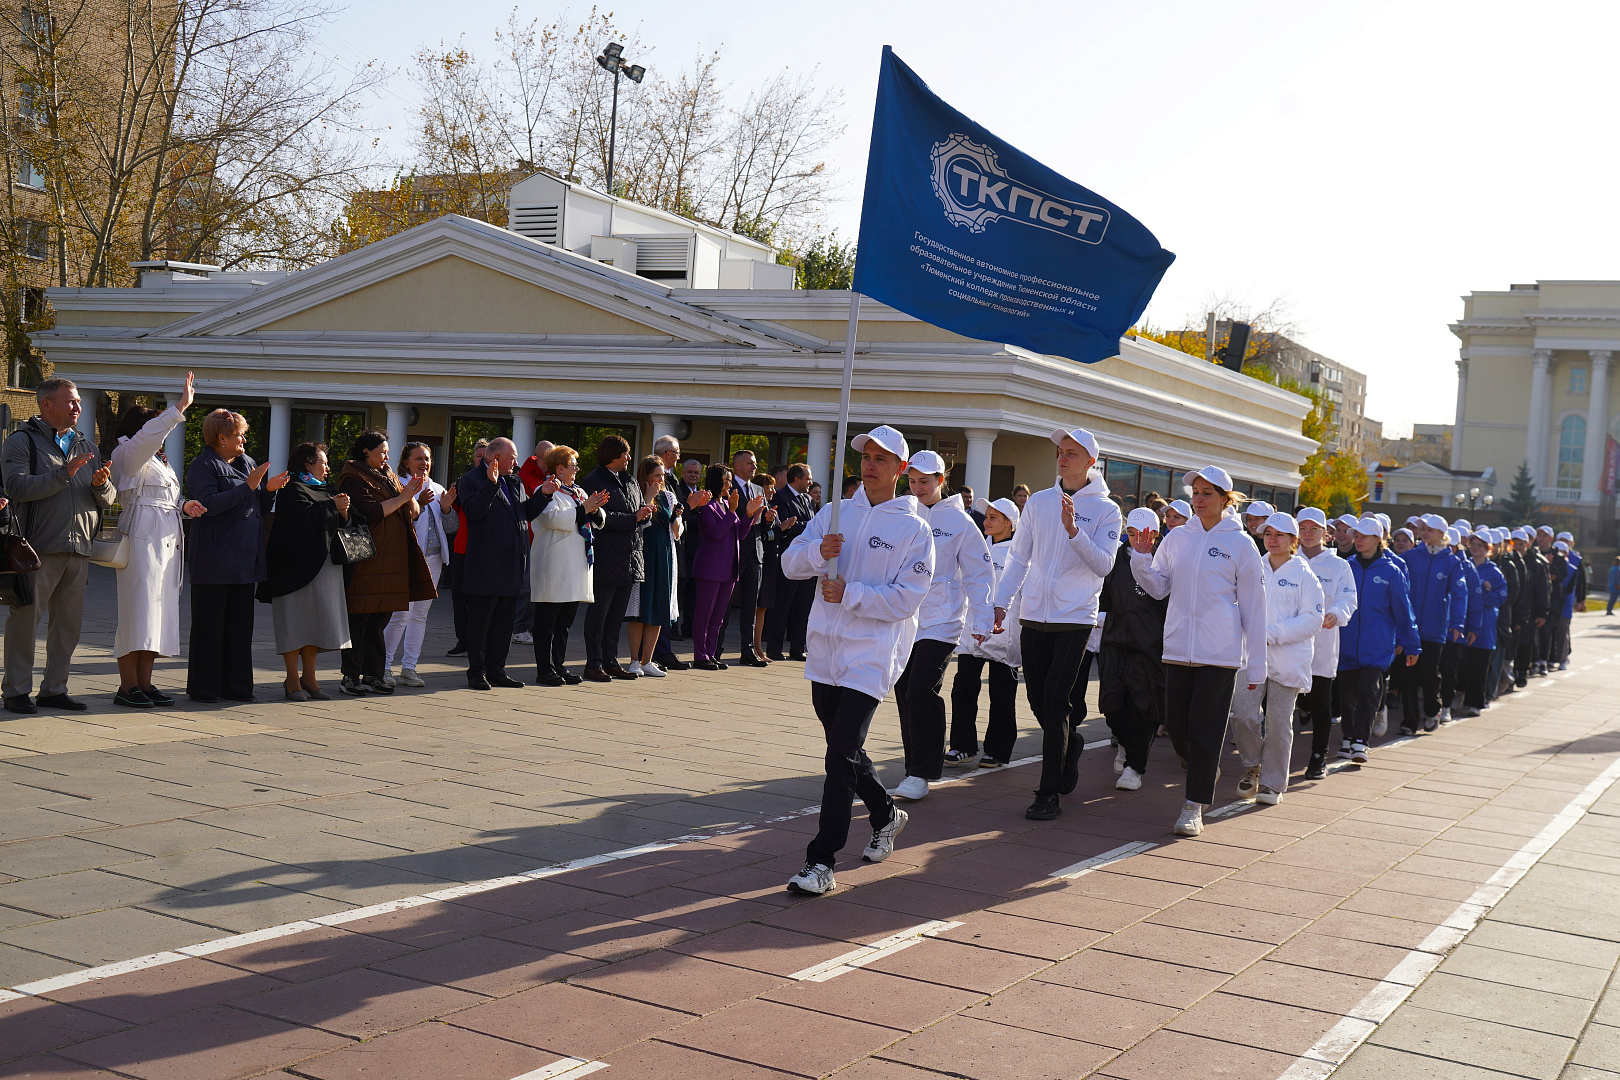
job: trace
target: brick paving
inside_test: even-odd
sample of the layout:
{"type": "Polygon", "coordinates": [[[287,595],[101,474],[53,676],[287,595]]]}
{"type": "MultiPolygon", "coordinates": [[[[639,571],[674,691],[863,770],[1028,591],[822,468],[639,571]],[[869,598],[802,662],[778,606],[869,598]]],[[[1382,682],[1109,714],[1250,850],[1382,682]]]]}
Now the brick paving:
{"type": "MultiPolygon", "coordinates": [[[[878,866],[844,865],[835,894],[810,900],[783,892],[815,819],[791,814],[816,798],[819,748],[795,666],[664,680],[658,717],[646,716],[644,686],[557,699],[538,689],[498,697],[451,691],[447,666],[432,693],[318,707],[277,704],[250,710],[260,732],[10,758],[7,821],[75,829],[0,847],[0,900],[21,920],[0,934],[24,981],[321,914],[331,924],[71,985],[37,984],[0,1007],[0,1077],[492,1077],[665,1077],[1012,1077],[1321,1077],[1323,1040],[1352,1027],[1361,1041],[1337,1076],[1603,1078],[1620,1069],[1620,1018],[1612,988],[1620,947],[1620,788],[1609,789],[1469,932],[1436,947],[1432,936],[1620,757],[1620,718],[1608,664],[1620,661],[1620,627],[1586,617],[1573,670],[1466,723],[1378,750],[1371,764],[1294,787],[1281,805],[1219,815],[1196,841],[1171,838],[1182,773],[1161,742],[1141,792],[1115,792],[1107,752],[1083,758],[1081,786],[1056,823],[1024,821],[1032,770],[978,771],[919,802],[894,858],[878,866]],[[730,826],[678,845],[379,915],[344,916],[358,906],[673,836],[716,823],[730,826]],[[61,801],[19,802],[19,768],[61,777],[61,801]],[[1355,1020],[1391,988],[1404,1000],[1382,1024],[1355,1020]],[[128,818],[81,817],[86,803],[132,801],[128,818]],[[535,827],[490,817],[516,808],[563,818],[535,827]],[[212,807],[178,818],[152,798],[212,807]]],[[[881,713],[874,752],[892,758],[893,720],[881,713]]],[[[1233,755],[1219,797],[1232,798],[1233,755]]]]}

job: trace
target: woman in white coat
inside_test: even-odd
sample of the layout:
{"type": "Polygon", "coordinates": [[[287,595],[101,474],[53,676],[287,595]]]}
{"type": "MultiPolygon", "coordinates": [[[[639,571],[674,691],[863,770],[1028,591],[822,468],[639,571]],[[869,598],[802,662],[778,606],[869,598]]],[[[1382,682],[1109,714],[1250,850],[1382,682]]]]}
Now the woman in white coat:
{"type": "MultiPolygon", "coordinates": [[[[415,496],[419,509],[414,525],[418,541],[433,581],[438,582],[451,554],[451,531],[456,527],[455,488],[446,489],[431,479],[431,449],[425,442],[406,442],[400,453],[398,475],[403,478],[422,477],[422,486],[415,496]]],[[[433,599],[410,601],[407,610],[394,612],[384,630],[384,682],[416,688],[426,686],[416,670],[433,599]],[[394,656],[401,651],[401,673],[397,680],[392,675],[394,656]]]]}
{"type": "Polygon", "coordinates": [[[179,479],[162,451],[166,436],[181,423],[194,398],[194,377],[189,371],[178,402],[161,412],[133,404],[123,412],[117,431],[117,444],[110,457],[121,512],[118,525],[130,544],[127,564],[117,571],[118,620],[114,646],[121,683],[114,702],[132,709],[174,705],[174,699],[156,689],[152,680],[155,657],[179,655],[179,600],[184,566],[182,516],[200,517],[206,509],[196,500],[182,502],[179,479]]]}
{"type": "Polygon", "coordinates": [[[1298,528],[1294,519],[1286,513],[1272,513],[1260,531],[1266,550],[1262,561],[1267,610],[1267,678],[1261,686],[1236,690],[1234,697],[1235,738],[1245,770],[1237,788],[1240,799],[1276,805],[1285,790],[1290,769],[1293,740],[1292,715],[1297,696],[1311,687],[1314,644],[1324,618],[1323,589],[1306,559],[1298,553],[1298,528]]]}
{"type": "Polygon", "coordinates": [[[588,495],[575,484],[579,469],[578,451],[561,444],[547,452],[545,463],[548,473],[560,483],[549,504],[536,520],[531,551],[531,599],[535,606],[532,632],[537,685],[556,686],[579,684],[583,678],[564,669],[568,635],[580,604],[593,603],[593,548],[595,531],[606,524],[606,515],[601,509],[611,493],[605,489],[588,495]]]}

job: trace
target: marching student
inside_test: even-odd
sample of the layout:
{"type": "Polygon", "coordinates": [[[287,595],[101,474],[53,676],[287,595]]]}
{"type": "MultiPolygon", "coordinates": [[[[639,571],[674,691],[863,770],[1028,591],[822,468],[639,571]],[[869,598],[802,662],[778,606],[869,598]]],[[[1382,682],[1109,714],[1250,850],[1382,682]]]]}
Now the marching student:
{"type": "Polygon", "coordinates": [[[1550,609],[1550,580],[1547,560],[1534,542],[1534,534],[1527,528],[1521,527],[1513,532],[1514,547],[1524,565],[1528,587],[1522,590],[1523,615],[1515,614],[1519,625],[1516,634],[1515,683],[1517,687],[1526,687],[1528,676],[1543,674],[1536,660],[1539,636],[1547,620],[1550,609]]]}
{"type": "Polygon", "coordinates": [[[995,630],[1003,633],[1010,600],[1022,590],[1022,607],[1019,618],[1027,697],[1043,731],[1043,765],[1035,800],[1025,813],[1030,820],[1052,820],[1062,813],[1058,797],[1072,792],[1078,782],[1078,763],[1084,744],[1071,725],[1073,702],[1085,689],[1078,681],[1087,641],[1095,623],[1103,577],[1111,570],[1122,518],[1100,474],[1091,472],[1100,452],[1094,435],[1083,428],[1053,430],[1050,438],[1056,447],[1057,482],[1027,499],[995,598],[995,630]]]}
{"type": "Polygon", "coordinates": [[[1551,568],[1551,588],[1556,600],[1552,605],[1552,617],[1549,621],[1553,628],[1549,653],[1549,671],[1555,664],[1558,670],[1567,670],[1572,620],[1583,575],[1577,557],[1567,540],[1559,539],[1554,542],[1554,552],[1549,561],[1551,568]]]}
{"type": "Polygon", "coordinates": [[[1275,511],[1269,503],[1257,500],[1248,504],[1240,513],[1245,529],[1254,539],[1258,550],[1264,555],[1265,547],[1263,531],[1266,522],[1275,511]]]}
{"type": "Polygon", "coordinates": [[[1291,766],[1293,737],[1292,716],[1298,694],[1311,688],[1314,641],[1324,621],[1323,589],[1305,558],[1298,553],[1298,527],[1292,515],[1276,513],[1266,520],[1262,533],[1266,548],[1262,561],[1264,589],[1267,605],[1266,654],[1266,680],[1259,686],[1235,691],[1233,701],[1234,735],[1245,770],[1237,788],[1239,799],[1276,806],[1285,791],[1291,766]]]}
{"type": "Polygon", "coordinates": [[[1168,532],[1185,523],[1192,515],[1191,507],[1185,500],[1177,499],[1171,501],[1162,509],[1163,527],[1163,532],[1168,532]]]}
{"type": "Polygon", "coordinates": [[[1459,559],[1448,547],[1447,522],[1437,514],[1425,514],[1418,527],[1418,544],[1399,557],[1406,563],[1410,585],[1410,602],[1416,617],[1422,646],[1421,658],[1414,669],[1405,671],[1401,687],[1401,734],[1408,735],[1437,729],[1442,702],[1441,658],[1446,643],[1460,640],[1466,616],[1467,584],[1459,559]]]}
{"type": "Polygon", "coordinates": [[[788,890],[817,896],[834,888],[835,857],[848,839],[852,797],[860,797],[868,809],[873,834],[861,857],[875,863],[888,858],[907,819],[877,777],[863,744],[875,711],[901,674],[917,631],[917,616],[931,584],[934,560],[932,529],[918,514],[916,498],[896,495],[896,483],[911,453],[898,430],[884,424],[851,440],[861,456],[861,484],[841,506],[840,533],[829,532],[832,504],[823,507],[782,556],[782,574],[793,579],[821,578],[808,623],[805,677],[812,682],[812,705],[824,729],[826,774],[818,832],[808,845],[805,867],[788,882],[788,890]],[[832,559],[837,559],[836,575],[830,574],[832,559]]]}
{"type": "Polygon", "coordinates": [[[1349,623],[1355,614],[1359,601],[1356,583],[1348,563],[1323,542],[1327,537],[1327,520],[1320,509],[1309,507],[1300,511],[1297,520],[1301,552],[1322,586],[1324,601],[1324,615],[1314,640],[1311,666],[1312,682],[1302,702],[1311,721],[1312,748],[1304,778],[1314,780],[1325,778],[1326,760],[1335,712],[1343,713],[1335,708],[1341,628],[1349,623]]]}
{"type": "Polygon", "coordinates": [[[1503,575],[1505,582],[1505,590],[1499,610],[1496,628],[1496,645],[1490,659],[1485,697],[1488,705],[1497,697],[1514,690],[1510,659],[1513,653],[1515,615],[1523,582],[1523,565],[1512,550],[1510,531],[1505,528],[1487,529],[1493,552],[1492,562],[1503,575]]]}
{"type": "Polygon", "coordinates": [[[1137,536],[1145,536],[1150,547],[1162,542],[1155,513],[1144,507],[1133,509],[1126,519],[1127,538],[1119,545],[1114,567],[1105,580],[1100,599],[1099,617],[1106,615],[1101,636],[1099,705],[1119,746],[1116,758],[1117,790],[1140,790],[1152,741],[1162,722],[1165,687],[1163,647],[1167,600],[1150,596],[1136,580],[1131,569],[1130,550],[1137,536]]]}
{"type": "Polygon", "coordinates": [[[1351,743],[1350,760],[1361,764],[1368,760],[1367,744],[1375,715],[1382,706],[1387,671],[1398,658],[1407,668],[1417,664],[1423,650],[1408,593],[1407,577],[1395,567],[1400,559],[1384,549],[1382,525],[1373,517],[1363,517],[1352,529],[1357,556],[1349,562],[1359,597],[1355,618],[1340,630],[1339,678],[1347,723],[1342,726],[1351,743]]]}
{"type": "Polygon", "coordinates": [[[1496,650],[1496,639],[1500,608],[1507,597],[1507,581],[1500,568],[1490,560],[1495,533],[1486,528],[1480,528],[1466,542],[1473,572],[1465,641],[1460,645],[1459,676],[1464,702],[1452,712],[1455,719],[1475,718],[1488,704],[1490,662],[1496,650]]]}
{"type": "Polygon", "coordinates": [[[1155,553],[1145,536],[1132,537],[1132,574],[1150,596],[1169,599],[1164,644],[1166,699],[1164,723],[1178,754],[1188,762],[1185,803],[1174,829],[1176,835],[1195,836],[1202,832],[1202,809],[1213,801],[1234,687],[1240,671],[1246,672],[1242,681],[1252,691],[1266,680],[1267,611],[1260,556],[1237,518],[1226,513],[1241,498],[1224,469],[1208,466],[1185,474],[1182,481],[1192,489],[1193,517],[1183,526],[1167,534],[1155,553]]]}
{"type": "MultiPolygon", "coordinates": [[[[953,683],[951,699],[950,747],[944,762],[950,766],[1000,767],[1009,763],[1017,735],[1016,709],[1017,669],[1021,665],[1020,634],[1013,632],[994,633],[982,639],[964,630],[957,652],[957,672],[953,683]],[[989,712],[981,755],[976,725],[980,685],[987,671],[989,684],[989,712]]],[[[976,508],[984,515],[985,533],[991,543],[989,552],[995,582],[1002,575],[1021,513],[1013,500],[1005,498],[990,502],[980,499],[976,508]]],[[[1015,595],[1008,610],[1007,620],[1015,624],[1019,617],[1020,598],[1015,595]]]]}
{"type": "Polygon", "coordinates": [[[934,574],[929,591],[918,614],[918,632],[905,667],[894,687],[904,750],[906,775],[892,793],[907,800],[918,800],[928,795],[928,781],[941,779],[945,757],[946,709],[940,693],[946,669],[965,630],[980,643],[991,636],[994,618],[990,603],[994,577],[987,540],[957,495],[945,496],[947,467],[936,451],[920,450],[911,457],[907,473],[911,494],[918,500],[917,514],[930,525],[934,548],[934,574]]]}
{"type": "MultiPolygon", "coordinates": [[[[1465,533],[1460,524],[1455,523],[1446,530],[1448,543],[1463,575],[1465,592],[1464,609],[1464,624],[1457,638],[1446,643],[1440,662],[1440,695],[1441,707],[1438,719],[1442,724],[1451,722],[1453,709],[1458,705],[1462,692],[1459,682],[1459,671],[1468,632],[1469,621],[1477,614],[1475,610],[1479,602],[1479,582],[1477,572],[1463,541],[1465,533]]],[[[1465,535],[1473,535],[1470,527],[1465,535]]]]}

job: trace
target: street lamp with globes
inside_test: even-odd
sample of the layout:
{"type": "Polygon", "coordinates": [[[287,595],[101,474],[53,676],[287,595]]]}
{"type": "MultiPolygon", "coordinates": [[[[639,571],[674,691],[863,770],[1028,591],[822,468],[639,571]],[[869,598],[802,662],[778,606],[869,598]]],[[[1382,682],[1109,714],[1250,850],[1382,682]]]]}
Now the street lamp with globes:
{"type": "Polygon", "coordinates": [[[613,96],[610,120],[610,140],[606,184],[608,194],[613,195],[613,181],[615,168],[617,103],[619,90],[619,77],[623,75],[639,85],[647,72],[643,66],[628,63],[622,56],[623,46],[616,42],[610,42],[596,58],[598,64],[613,75],[613,96]]]}
{"type": "Polygon", "coordinates": [[[1481,508],[1487,509],[1494,503],[1494,496],[1486,494],[1482,499],[1479,487],[1473,487],[1466,493],[1459,492],[1454,497],[1455,504],[1460,508],[1465,507],[1471,511],[1481,508]]]}

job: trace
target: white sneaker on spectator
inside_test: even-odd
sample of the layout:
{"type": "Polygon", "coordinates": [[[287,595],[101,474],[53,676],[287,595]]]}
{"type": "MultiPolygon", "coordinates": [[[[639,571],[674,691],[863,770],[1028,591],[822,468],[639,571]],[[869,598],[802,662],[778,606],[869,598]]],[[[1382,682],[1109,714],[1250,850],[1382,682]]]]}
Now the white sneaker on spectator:
{"type": "Polygon", "coordinates": [[[1133,791],[1141,789],[1142,777],[1132,768],[1126,765],[1121,772],[1115,784],[1117,790],[1133,791]]]}
{"type": "Polygon", "coordinates": [[[1256,798],[1258,803],[1266,805],[1277,805],[1282,798],[1282,794],[1265,785],[1261,785],[1256,798]]]}
{"type": "Polygon", "coordinates": [[[914,801],[924,798],[928,793],[928,781],[922,777],[906,776],[893,791],[892,794],[898,797],[914,801]]]}
{"type": "Polygon", "coordinates": [[[659,678],[665,677],[667,673],[666,670],[651,660],[640,665],[639,669],[641,674],[646,677],[659,678]]]}
{"type": "Polygon", "coordinates": [[[1240,800],[1251,802],[1255,800],[1259,787],[1261,769],[1259,765],[1247,767],[1237,786],[1237,794],[1240,800]]]}
{"type": "Polygon", "coordinates": [[[520,631],[513,635],[512,640],[514,643],[525,644],[533,644],[532,633],[525,631],[520,631]]]}
{"type": "Polygon", "coordinates": [[[1122,746],[1118,748],[1114,761],[1114,769],[1116,776],[1121,775],[1126,767],[1126,751],[1122,746]]]}
{"type": "Polygon", "coordinates": [[[1386,733],[1388,725],[1388,707],[1381,707],[1375,715],[1374,721],[1371,730],[1372,736],[1376,738],[1381,737],[1386,733]]]}
{"type": "Polygon", "coordinates": [[[385,669],[385,673],[381,680],[383,684],[389,687],[393,687],[397,684],[391,667],[385,669]]]}
{"type": "Polygon", "coordinates": [[[401,685],[412,688],[420,688],[425,687],[425,681],[420,678],[414,669],[410,668],[403,668],[396,681],[398,685],[401,685]]]}

